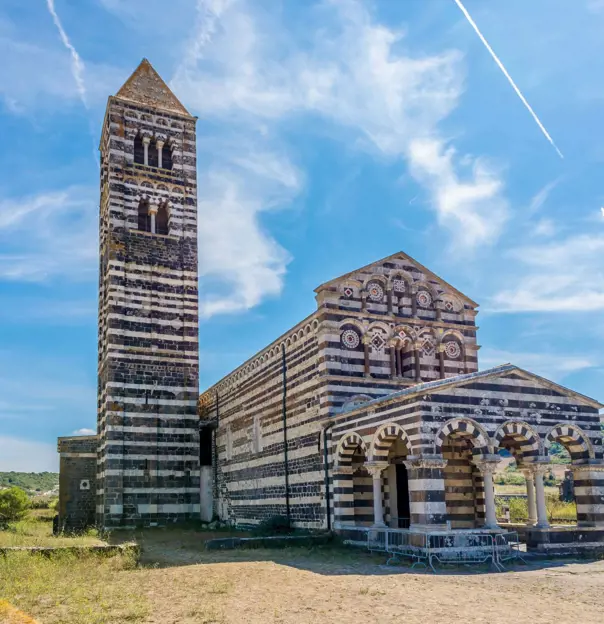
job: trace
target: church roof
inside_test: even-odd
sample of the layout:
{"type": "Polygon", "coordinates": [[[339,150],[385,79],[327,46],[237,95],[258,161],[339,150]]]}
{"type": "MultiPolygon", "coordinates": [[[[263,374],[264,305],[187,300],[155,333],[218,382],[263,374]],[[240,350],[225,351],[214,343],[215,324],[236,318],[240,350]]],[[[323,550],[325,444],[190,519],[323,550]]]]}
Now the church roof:
{"type": "Polygon", "coordinates": [[[190,117],[190,114],[166,84],[147,59],[143,58],[140,64],[116,94],[117,98],[130,101],[139,104],[190,117]]]}
{"type": "Polygon", "coordinates": [[[354,276],[357,272],[369,271],[374,267],[381,265],[386,262],[397,259],[407,260],[420,270],[427,276],[444,285],[470,305],[475,308],[479,306],[479,304],[457,289],[407,254],[401,251],[349,272],[322,284],[313,291],[317,293],[324,289],[334,285],[341,281],[354,276]]]}
{"type": "Polygon", "coordinates": [[[341,413],[365,409],[370,406],[400,398],[407,398],[419,394],[428,394],[442,390],[446,388],[459,386],[479,380],[510,375],[514,374],[537,383],[561,394],[570,397],[595,408],[603,408],[604,405],[591,398],[511,364],[507,363],[492,368],[438,380],[416,384],[376,399],[344,408],[341,413]]]}

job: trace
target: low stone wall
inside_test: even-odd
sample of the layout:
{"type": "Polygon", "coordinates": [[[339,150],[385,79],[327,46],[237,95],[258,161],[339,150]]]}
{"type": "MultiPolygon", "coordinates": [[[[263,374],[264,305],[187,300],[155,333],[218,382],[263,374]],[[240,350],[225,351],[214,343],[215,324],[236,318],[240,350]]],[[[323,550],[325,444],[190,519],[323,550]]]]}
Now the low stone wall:
{"type": "Polygon", "coordinates": [[[208,540],[205,544],[206,550],[217,550],[243,548],[284,548],[292,546],[307,546],[324,545],[331,542],[334,537],[330,534],[322,535],[303,535],[281,536],[257,537],[233,537],[208,540]]]}
{"type": "Polygon", "coordinates": [[[592,528],[580,528],[576,527],[559,527],[544,529],[528,528],[525,533],[527,551],[541,553],[551,556],[578,555],[593,556],[604,553],[604,529],[592,528]]]}
{"type": "Polygon", "coordinates": [[[128,544],[112,545],[70,546],[54,547],[50,546],[46,547],[30,547],[26,546],[6,547],[0,547],[0,556],[5,556],[11,553],[18,552],[24,552],[32,554],[39,554],[48,557],[69,554],[74,554],[77,556],[92,554],[103,556],[114,556],[118,554],[134,554],[137,560],[140,555],[140,546],[135,543],[126,543],[128,544]]]}

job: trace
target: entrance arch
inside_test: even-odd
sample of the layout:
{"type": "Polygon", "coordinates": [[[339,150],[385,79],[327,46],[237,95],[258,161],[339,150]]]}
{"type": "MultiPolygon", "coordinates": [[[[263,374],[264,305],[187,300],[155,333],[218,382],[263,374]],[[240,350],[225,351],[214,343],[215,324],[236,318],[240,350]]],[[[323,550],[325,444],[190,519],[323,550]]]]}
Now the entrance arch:
{"type": "Polygon", "coordinates": [[[384,494],[383,501],[385,522],[392,528],[408,528],[410,523],[410,501],[407,469],[404,462],[412,452],[412,447],[409,439],[403,428],[395,423],[389,423],[380,427],[375,433],[370,446],[370,462],[377,464],[385,464],[385,468],[381,474],[381,483],[384,494]]]}
{"type": "Polygon", "coordinates": [[[453,529],[471,529],[484,526],[486,517],[484,480],[481,472],[474,462],[482,457],[491,455],[492,450],[489,437],[479,424],[467,418],[456,418],[446,422],[436,436],[435,450],[440,453],[447,462],[444,470],[445,502],[447,516],[453,529]]]}

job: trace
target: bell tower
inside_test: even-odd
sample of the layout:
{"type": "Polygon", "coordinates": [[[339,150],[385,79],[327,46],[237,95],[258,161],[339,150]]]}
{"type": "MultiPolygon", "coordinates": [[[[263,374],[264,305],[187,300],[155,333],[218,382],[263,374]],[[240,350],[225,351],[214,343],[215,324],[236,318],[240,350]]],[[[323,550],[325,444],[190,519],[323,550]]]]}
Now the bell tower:
{"type": "Polygon", "coordinates": [[[145,58],[116,95],[109,98],[101,137],[99,321],[98,352],[98,437],[96,523],[103,527],[163,525],[199,516],[199,438],[196,406],[198,395],[198,301],[197,242],[196,118],[191,116],[145,58]]]}

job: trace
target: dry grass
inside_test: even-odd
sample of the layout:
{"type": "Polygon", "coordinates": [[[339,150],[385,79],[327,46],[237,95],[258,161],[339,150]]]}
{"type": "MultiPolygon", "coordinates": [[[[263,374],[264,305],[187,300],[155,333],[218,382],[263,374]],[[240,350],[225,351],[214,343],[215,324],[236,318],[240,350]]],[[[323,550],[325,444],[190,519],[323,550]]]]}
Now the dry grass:
{"type": "Polygon", "coordinates": [[[90,530],[85,534],[77,537],[57,536],[52,535],[52,518],[56,512],[49,510],[33,510],[27,518],[21,521],[11,524],[7,530],[0,530],[0,547],[31,546],[87,546],[104,544],[105,542],[99,538],[96,530],[90,530]]]}
{"type": "MultiPolygon", "coordinates": [[[[526,495],[526,485],[521,485],[503,484],[505,485],[495,484],[495,495],[510,494],[519,494],[526,495]]],[[[546,495],[553,495],[557,496],[559,493],[558,487],[553,486],[547,486],[544,488],[546,495]]]]}
{"type": "Polygon", "coordinates": [[[103,624],[129,622],[145,622],[149,607],[136,579],[140,571],[135,568],[135,562],[127,555],[106,558],[93,555],[78,556],[70,555],[56,555],[52,558],[20,552],[9,554],[0,560],[0,592],[2,597],[17,608],[47,624],[103,624]]]}
{"type": "Polygon", "coordinates": [[[362,552],[335,548],[208,552],[203,549],[202,538],[210,536],[196,531],[154,530],[139,534],[143,547],[142,566],[135,568],[132,561],[124,557],[47,560],[25,554],[0,560],[0,596],[45,624],[117,624],[128,623],[155,624],[346,624],[357,619],[369,624],[403,621],[407,624],[464,622],[468,624],[505,624],[512,616],[515,624],[533,624],[537,620],[546,624],[598,624],[602,621],[601,596],[604,591],[604,562],[562,565],[497,574],[432,574],[400,568],[385,568],[383,557],[362,552]]]}

